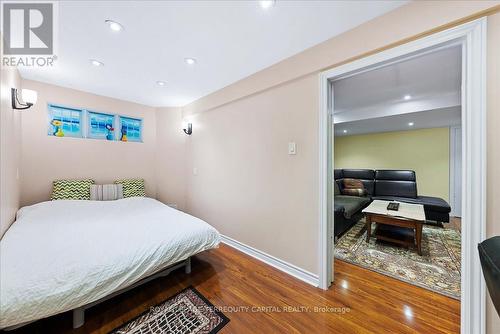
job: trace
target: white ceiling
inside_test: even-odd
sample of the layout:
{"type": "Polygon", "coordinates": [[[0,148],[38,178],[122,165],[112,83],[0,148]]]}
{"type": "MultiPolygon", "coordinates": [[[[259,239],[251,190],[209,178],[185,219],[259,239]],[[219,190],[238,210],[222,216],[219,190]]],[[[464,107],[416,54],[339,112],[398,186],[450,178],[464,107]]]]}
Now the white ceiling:
{"type": "Polygon", "coordinates": [[[447,108],[438,109],[422,112],[408,113],[397,115],[367,119],[337,124],[334,127],[335,136],[344,136],[397,131],[403,131],[430,128],[435,128],[455,126],[460,126],[461,122],[461,108],[459,106],[447,108]],[[408,123],[413,123],[412,127],[408,123]],[[347,132],[343,133],[345,129],[347,132]]]}
{"type": "Polygon", "coordinates": [[[461,47],[457,45],[449,45],[430,50],[421,55],[415,55],[410,58],[342,79],[334,81],[334,113],[335,135],[348,135],[401,130],[458,125],[460,124],[461,86],[461,47]],[[414,127],[407,127],[410,122],[414,123],[414,127]],[[405,99],[405,95],[409,95],[410,99],[405,99]],[[347,133],[342,132],[347,129],[347,133]]]}
{"type": "Polygon", "coordinates": [[[258,1],[59,1],[59,41],[56,66],[52,68],[20,68],[21,77],[154,106],[182,106],[304,50],[400,6],[408,1],[278,1],[268,10],[262,9],[258,1]],[[104,22],[108,18],[124,25],[124,30],[118,33],[112,32],[104,22]],[[188,66],[183,62],[186,57],[196,58],[198,62],[195,66],[188,66]],[[92,67],[88,59],[96,59],[104,63],[104,67],[92,67]],[[167,82],[162,88],[155,83],[159,80],[167,82]]]}
{"type": "Polygon", "coordinates": [[[420,100],[439,95],[459,92],[461,83],[461,46],[457,45],[438,49],[434,51],[373,70],[362,73],[334,82],[335,104],[335,112],[339,113],[347,111],[352,112],[353,109],[361,109],[378,105],[384,105],[405,102],[404,96],[408,94],[412,97],[411,101],[420,100]]]}

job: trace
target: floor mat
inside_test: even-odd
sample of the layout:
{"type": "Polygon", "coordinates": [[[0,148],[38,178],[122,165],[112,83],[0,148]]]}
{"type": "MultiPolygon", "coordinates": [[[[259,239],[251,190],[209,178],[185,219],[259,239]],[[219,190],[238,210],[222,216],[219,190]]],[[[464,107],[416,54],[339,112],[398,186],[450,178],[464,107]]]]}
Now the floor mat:
{"type": "Polygon", "coordinates": [[[157,334],[161,333],[170,334],[212,334],[216,333],[229,322],[228,318],[214,307],[202,294],[192,287],[189,287],[166,301],[160,304],[150,308],[150,309],[119,328],[112,331],[111,334],[157,334]]]}
{"type": "MultiPolygon", "coordinates": [[[[376,237],[370,238],[370,242],[366,244],[366,231],[364,219],[354,226],[345,234],[341,237],[335,246],[335,257],[339,259],[401,280],[436,292],[460,300],[461,264],[461,236],[459,231],[428,225],[423,225],[422,248],[422,256],[418,255],[415,248],[406,248],[380,241],[376,241],[376,237]]],[[[371,233],[374,237],[374,227],[371,233]]]]}

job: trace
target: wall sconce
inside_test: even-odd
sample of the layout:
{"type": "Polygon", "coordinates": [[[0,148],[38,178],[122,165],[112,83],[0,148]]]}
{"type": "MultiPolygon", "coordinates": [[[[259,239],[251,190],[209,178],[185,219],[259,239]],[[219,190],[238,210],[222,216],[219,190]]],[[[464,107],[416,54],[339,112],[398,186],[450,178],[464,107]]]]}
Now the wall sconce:
{"type": "Polygon", "coordinates": [[[27,109],[34,105],[36,103],[37,99],[37,92],[32,90],[26,89],[22,89],[21,92],[21,99],[23,102],[19,101],[18,91],[19,90],[15,88],[11,88],[11,97],[12,109],[21,110],[27,109]]]}
{"type": "Polygon", "coordinates": [[[183,129],[184,133],[188,134],[186,135],[191,135],[192,133],[192,123],[188,122],[183,122],[183,129]]]}

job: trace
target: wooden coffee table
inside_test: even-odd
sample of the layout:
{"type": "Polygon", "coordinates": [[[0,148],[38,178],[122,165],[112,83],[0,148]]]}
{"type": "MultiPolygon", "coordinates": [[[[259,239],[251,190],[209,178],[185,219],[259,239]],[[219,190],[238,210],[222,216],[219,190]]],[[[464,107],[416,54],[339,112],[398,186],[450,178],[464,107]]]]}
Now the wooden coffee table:
{"type": "Polygon", "coordinates": [[[376,238],[382,240],[404,245],[405,247],[416,245],[418,254],[422,255],[421,247],[422,233],[422,227],[425,220],[425,214],[423,205],[418,204],[400,203],[398,211],[387,210],[387,205],[391,202],[387,201],[375,200],[362,212],[366,214],[366,223],[367,233],[366,242],[369,242],[371,234],[371,227],[373,222],[378,224],[385,225],[381,229],[382,233],[376,233],[376,238]],[[408,234],[404,232],[409,229],[414,230],[413,237],[408,238],[408,234]],[[392,226],[395,233],[391,234],[386,232],[391,232],[389,226],[392,226]],[[398,238],[398,234],[403,237],[398,238]]]}

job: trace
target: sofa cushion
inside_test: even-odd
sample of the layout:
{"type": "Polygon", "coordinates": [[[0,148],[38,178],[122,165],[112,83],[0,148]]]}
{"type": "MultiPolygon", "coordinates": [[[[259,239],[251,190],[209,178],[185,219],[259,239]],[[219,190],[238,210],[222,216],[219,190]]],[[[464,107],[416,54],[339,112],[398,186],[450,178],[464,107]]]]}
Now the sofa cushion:
{"type": "Polygon", "coordinates": [[[332,183],[334,183],[334,196],[340,195],[341,193],[338,183],[336,181],[332,183]]]}
{"type": "Polygon", "coordinates": [[[412,181],[404,181],[384,180],[380,180],[376,179],[375,182],[375,191],[374,196],[392,196],[410,198],[416,198],[417,194],[416,183],[412,181]]]}
{"type": "Polygon", "coordinates": [[[451,211],[450,205],[444,200],[440,198],[427,196],[419,196],[416,198],[411,198],[392,196],[376,196],[372,198],[375,200],[397,201],[414,204],[420,204],[424,205],[424,209],[437,212],[448,213],[451,211]]]}
{"type": "Polygon", "coordinates": [[[380,180],[388,180],[407,181],[411,181],[416,182],[416,179],[415,172],[411,170],[376,170],[375,173],[375,179],[380,180]]]}
{"type": "MultiPolygon", "coordinates": [[[[375,182],[372,180],[365,180],[363,179],[358,181],[362,182],[363,186],[366,191],[366,195],[372,196],[374,194],[375,186],[375,182]]],[[[342,179],[337,179],[336,182],[339,187],[341,194],[344,190],[344,179],[340,178],[342,179]]]]}
{"type": "Polygon", "coordinates": [[[345,178],[362,179],[373,180],[375,177],[375,172],[374,170],[366,169],[342,169],[342,177],[345,178]]]}
{"type": "Polygon", "coordinates": [[[344,178],[343,181],[343,188],[342,193],[343,195],[356,196],[365,196],[366,194],[367,193],[361,180],[348,178],[344,178]]]}
{"type": "Polygon", "coordinates": [[[341,213],[343,216],[344,211],[344,207],[341,205],[337,203],[334,203],[334,211],[336,214],[341,213]]]}
{"type": "Polygon", "coordinates": [[[363,180],[359,180],[363,183],[365,190],[366,190],[368,195],[372,196],[374,194],[375,190],[375,184],[374,180],[369,180],[361,179],[363,180]]]}
{"type": "MultiPolygon", "coordinates": [[[[366,190],[368,195],[374,195],[374,181],[375,171],[368,169],[342,169],[342,175],[343,179],[347,178],[360,180],[363,184],[363,185],[366,190]]],[[[341,183],[340,186],[341,191],[343,191],[343,183],[341,183]]]]}
{"type": "Polygon", "coordinates": [[[334,202],[335,206],[342,206],[344,209],[344,216],[348,219],[361,210],[367,205],[371,202],[370,198],[365,197],[349,196],[343,195],[334,196],[334,202]]]}
{"type": "Polygon", "coordinates": [[[415,172],[410,170],[375,170],[375,191],[374,196],[392,196],[410,198],[417,198],[417,190],[415,172]]]}
{"type": "Polygon", "coordinates": [[[339,189],[340,192],[340,194],[343,188],[343,179],[337,179],[339,180],[335,180],[335,182],[337,185],[339,189]]]}
{"type": "Polygon", "coordinates": [[[433,211],[435,211],[447,213],[451,212],[451,208],[449,204],[443,199],[435,197],[427,196],[418,196],[417,199],[422,204],[426,207],[433,211]]]}
{"type": "Polygon", "coordinates": [[[342,174],[342,169],[334,169],[334,178],[335,180],[340,179],[343,177],[342,174]]]}
{"type": "Polygon", "coordinates": [[[344,185],[344,189],[364,189],[364,186],[361,180],[349,178],[344,178],[343,181],[344,185]]]}
{"type": "Polygon", "coordinates": [[[342,195],[363,197],[367,195],[367,193],[366,189],[362,188],[344,188],[342,192],[342,195]]]}

